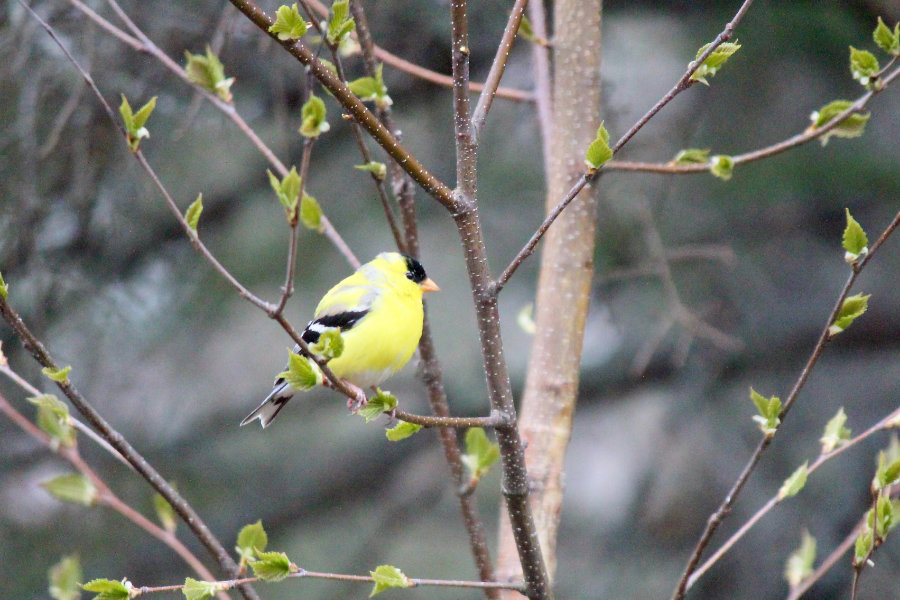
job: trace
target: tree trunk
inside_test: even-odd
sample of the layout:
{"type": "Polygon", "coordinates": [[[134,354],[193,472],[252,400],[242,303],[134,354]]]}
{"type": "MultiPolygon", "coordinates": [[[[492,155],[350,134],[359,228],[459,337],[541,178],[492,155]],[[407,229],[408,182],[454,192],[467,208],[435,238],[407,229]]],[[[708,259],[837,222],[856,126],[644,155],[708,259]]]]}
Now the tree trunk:
{"type": "MultiPolygon", "coordinates": [[[[544,241],[536,305],[536,326],[525,390],[520,409],[520,433],[527,447],[525,451],[531,486],[531,500],[541,545],[551,578],[556,566],[556,535],[562,503],[562,471],[578,387],[584,327],[589,304],[592,277],[597,196],[591,188],[585,188],[550,228],[544,241]]],[[[551,160],[546,209],[550,210],[562,199],[584,171],[585,151],[595,135],[600,122],[601,106],[601,28],[602,0],[557,0],[554,6],[553,66],[553,125],[549,142],[551,160]]],[[[500,578],[518,576],[518,559],[507,520],[502,518],[498,572],[500,578]]]]}

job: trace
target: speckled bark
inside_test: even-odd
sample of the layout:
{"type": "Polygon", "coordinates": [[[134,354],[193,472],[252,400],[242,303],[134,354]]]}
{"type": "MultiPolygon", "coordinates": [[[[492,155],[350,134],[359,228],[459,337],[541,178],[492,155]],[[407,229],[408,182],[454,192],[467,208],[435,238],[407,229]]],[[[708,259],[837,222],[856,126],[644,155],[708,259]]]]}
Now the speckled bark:
{"type": "MultiPolygon", "coordinates": [[[[584,326],[589,304],[592,275],[597,199],[593,190],[586,187],[545,236],[537,296],[536,322],[537,330],[533,343],[526,386],[520,409],[520,433],[526,445],[526,457],[531,487],[531,503],[547,567],[552,577],[556,564],[555,545],[563,492],[562,470],[578,388],[584,326]]],[[[584,170],[584,152],[596,133],[601,116],[600,61],[602,0],[558,0],[554,8],[554,97],[550,176],[547,203],[548,211],[562,199],[584,170]]],[[[498,573],[501,579],[515,574],[518,560],[508,527],[502,527],[498,573]]]]}

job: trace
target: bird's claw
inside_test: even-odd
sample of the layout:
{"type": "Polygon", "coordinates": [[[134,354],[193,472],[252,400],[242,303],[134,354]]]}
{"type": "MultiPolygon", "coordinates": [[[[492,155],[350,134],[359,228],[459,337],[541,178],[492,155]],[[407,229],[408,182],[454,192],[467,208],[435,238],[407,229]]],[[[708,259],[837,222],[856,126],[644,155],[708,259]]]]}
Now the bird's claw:
{"type": "Polygon", "coordinates": [[[363,390],[356,386],[345,381],[348,385],[355,395],[353,398],[348,398],[347,405],[348,410],[353,414],[355,414],[369,402],[363,390]]]}

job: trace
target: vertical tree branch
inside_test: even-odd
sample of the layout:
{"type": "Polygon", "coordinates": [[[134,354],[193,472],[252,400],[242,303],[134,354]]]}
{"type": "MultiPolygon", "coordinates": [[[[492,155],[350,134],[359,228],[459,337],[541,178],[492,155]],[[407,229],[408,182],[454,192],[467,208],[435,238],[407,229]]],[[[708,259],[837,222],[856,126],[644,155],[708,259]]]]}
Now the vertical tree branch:
{"type": "MultiPolygon", "coordinates": [[[[536,330],[521,408],[520,432],[526,444],[525,455],[532,486],[532,506],[539,535],[551,577],[555,569],[556,534],[562,502],[562,471],[578,387],[584,326],[588,310],[592,277],[597,197],[589,186],[584,186],[546,234],[537,293],[536,330]]],[[[546,210],[553,211],[557,200],[582,179],[584,151],[592,140],[600,121],[601,0],[559,0],[554,5],[554,125],[550,139],[551,163],[546,210]]],[[[502,525],[498,572],[500,580],[516,575],[510,540],[513,532],[502,525]]]]}

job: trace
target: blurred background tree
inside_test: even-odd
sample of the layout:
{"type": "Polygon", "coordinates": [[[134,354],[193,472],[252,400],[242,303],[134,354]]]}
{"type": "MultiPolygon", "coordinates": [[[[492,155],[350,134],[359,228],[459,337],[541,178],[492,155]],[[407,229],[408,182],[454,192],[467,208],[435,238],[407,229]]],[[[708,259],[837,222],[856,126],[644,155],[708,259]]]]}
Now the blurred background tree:
{"type": "MultiPolygon", "coordinates": [[[[238,429],[236,424],[265,394],[290,342],[277,325],[235,295],[196,255],[69,62],[16,2],[2,6],[0,101],[0,268],[15,290],[15,304],[111,422],[177,485],[225,542],[243,525],[262,517],[274,546],[308,569],[355,572],[388,561],[412,575],[454,578],[474,572],[441,452],[431,432],[391,445],[377,428],[347,417],[340,397],[321,390],[286,410],[270,430],[238,429]]],[[[711,177],[609,173],[603,177],[598,213],[593,294],[585,338],[578,406],[567,465],[556,582],[559,597],[667,597],[705,520],[724,495],[757,441],[747,389],[783,396],[801,368],[846,276],[839,245],[846,206],[872,235],[891,221],[900,195],[898,94],[877,96],[865,137],[806,146],[737,169],[728,183],[711,177]],[[668,321],[684,306],[719,333],[706,338],[668,321]],[[668,256],[671,279],[660,275],[660,255],[668,256]]],[[[271,196],[264,159],[229,122],[148,57],[132,51],[63,2],[34,2],[114,103],[122,91],[138,104],[158,94],[151,138],[141,146],[173,195],[186,203],[204,193],[203,238],[231,271],[261,297],[276,298],[283,278],[285,235],[282,210],[271,196]]],[[[737,32],[743,47],[710,87],[681,94],[617,158],[663,162],[687,146],[731,155],[773,143],[807,127],[809,113],[834,98],[856,98],[861,88],[847,75],[847,46],[868,47],[877,15],[894,24],[900,16],[891,2],[773,2],[756,4],[737,32]]],[[[6,420],[0,420],[0,542],[9,597],[41,596],[48,567],[64,554],[79,552],[87,576],[125,576],[145,586],[178,582],[186,569],[174,554],[109,513],[58,503],[36,484],[67,469],[6,420]]],[[[899,360],[897,273],[900,259],[892,244],[863,273],[857,288],[872,295],[869,312],[829,350],[722,532],[726,535],[746,520],[802,461],[816,454],[823,423],[843,405],[858,432],[896,407],[899,360]]],[[[296,133],[305,80],[296,63],[226,3],[199,1],[188,4],[122,3],[128,13],[171,58],[214,45],[231,76],[237,108],[286,163],[299,162],[302,140],[296,133]]],[[[778,575],[805,527],[818,538],[821,554],[845,537],[868,505],[874,453],[887,442],[882,436],[826,466],[795,500],[778,508],[699,583],[693,597],[757,598],[785,595],[787,586],[778,575]]],[[[730,2],[631,2],[604,6],[603,115],[614,139],[651,106],[734,13],[730,2]]],[[[480,210],[493,269],[505,266],[543,217],[544,179],[534,105],[497,99],[481,139],[480,210]]],[[[484,414],[484,384],[468,284],[453,222],[419,192],[422,261],[442,290],[427,307],[455,414],[484,414]]],[[[338,230],[364,260],[394,243],[367,176],[350,168],[360,162],[345,123],[331,117],[333,131],[318,144],[308,186],[338,230]]],[[[407,146],[444,181],[454,181],[451,92],[387,67],[384,73],[407,146]]],[[[450,45],[446,4],[396,1],[366,5],[376,42],[405,59],[448,74],[450,45]]],[[[350,270],[320,235],[302,235],[296,293],[287,310],[292,322],[303,324],[326,288],[350,270]]],[[[515,318],[533,300],[538,261],[527,262],[500,296],[507,355],[517,394],[524,385],[530,339],[515,318]]],[[[470,9],[473,80],[483,80],[507,16],[504,8],[474,2],[470,9]]],[[[108,471],[110,484],[137,508],[152,510],[148,488],[102,452],[84,443],[85,456],[108,471]]],[[[868,597],[892,597],[898,553],[889,542],[862,583],[868,597]]],[[[266,597],[341,597],[362,591],[345,584],[306,581],[266,588],[266,597]]],[[[529,46],[518,41],[502,84],[526,90],[533,86],[529,46]]],[[[16,369],[37,383],[40,371],[2,327],[3,349],[16,369]]],[[[822,579],[810,595],[845,595],[851,569],[841,566],[822,579]]],[[[412,366],[389,384],[404,399],[425,398],[412,366]]],[[[478,490],[482,514],[496,523],[496,473],[478,490]]],[[[20,400],[22,393],[2,379],[0,392],[20,400]]],[[[462,597],[463,592],[427,590],[428,597],[462,597]]],[[[103,2],[89,4],[109,17],[103,2]]]]}

